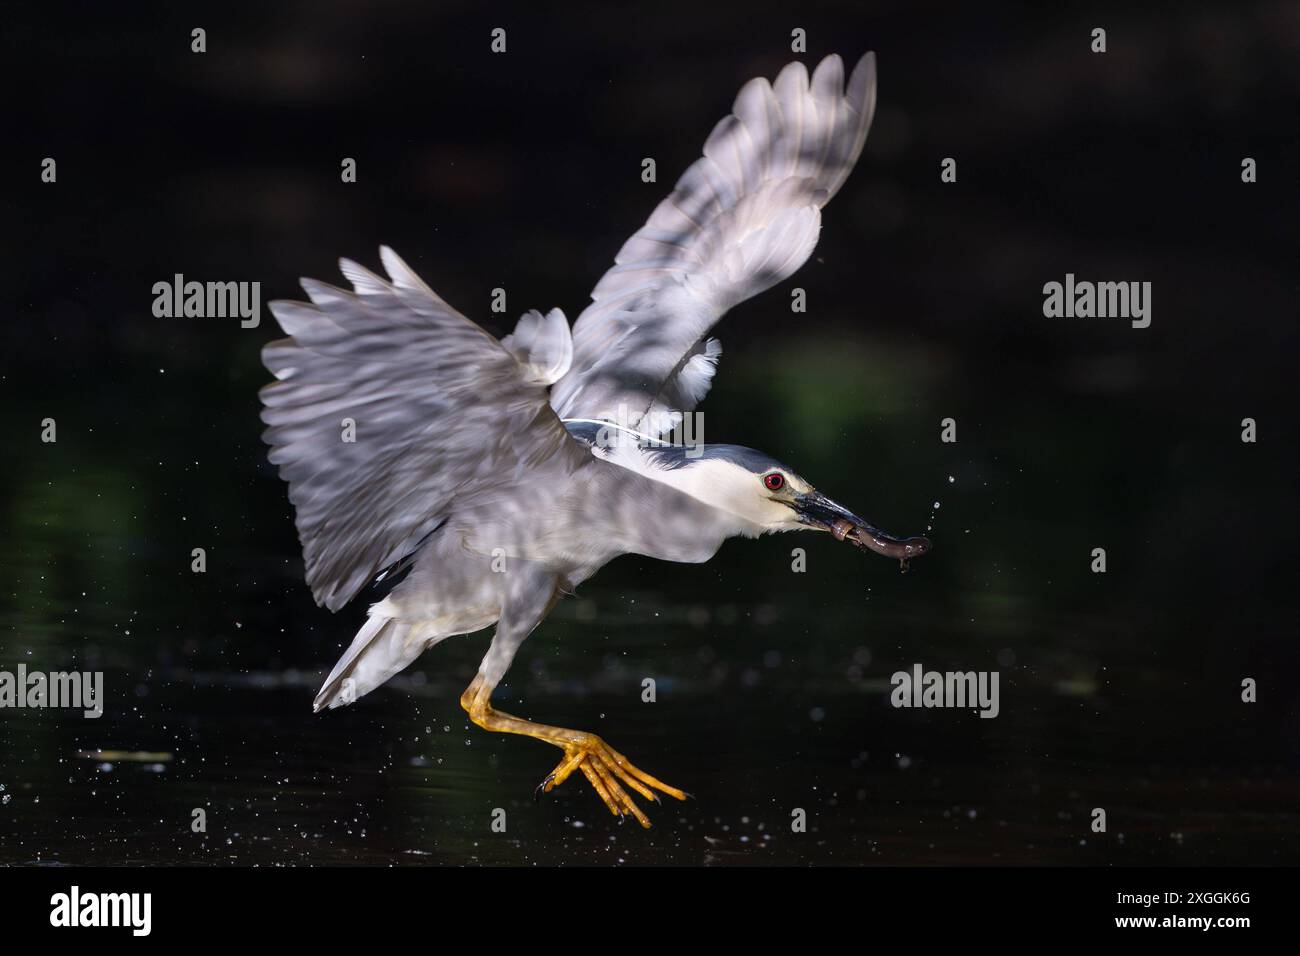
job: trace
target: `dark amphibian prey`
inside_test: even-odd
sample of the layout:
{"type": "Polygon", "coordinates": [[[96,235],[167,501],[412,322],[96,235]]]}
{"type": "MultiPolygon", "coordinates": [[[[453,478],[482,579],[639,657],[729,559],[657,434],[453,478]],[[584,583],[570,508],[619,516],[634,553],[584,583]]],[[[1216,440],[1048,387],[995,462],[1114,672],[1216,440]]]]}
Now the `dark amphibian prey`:
{"type": "Polygon", "coordinates": [[[730,308],[788,278],[808,259],[818,239],[822,209],[842,186],[863,148],[876,99],[875,56],[866,54],[846,81],[839,56],[826,57],[810,78],[803,64],[791,63],[776,78],[747,82],[695,162],[622,249],[571,329],[562,311],[527,312],[500,342],[442,300],[388,247],[379,251],[387,279],[342,259],[352,292],[303,279],[311,303],[274,302],[271,311],[289,337],[267,345],[262,359],[278,380],[261,390],[270,456],[289,486],[310,586],[318,603],[336,611],[374,580],[401,581],[377,604],[315,698],[316,710],[344,705],[378,687],[434,644],[496,624],[490,648],[460,704],[485,729],[534,737],[562,749],[564,757],[538,789],[548,792],[575,772],[583,773],[612,813],[650,823],[632,796],[686,795],[643,771],[594,734],[531,722],[494,709],[489,700],[522,643],[561,597],[620,554],[638,554],[675,562],[707,562],[728,537],[816,529],[893,558],[914,558],[930,549],[925,538],[895,539],[816,490],[793,469],[761,452],[731,445],[665,446],[658,441],[705,397],[722,349],[708,332],[730,308]],[[598,440],[593,428],[626,440],[598,440]]]}

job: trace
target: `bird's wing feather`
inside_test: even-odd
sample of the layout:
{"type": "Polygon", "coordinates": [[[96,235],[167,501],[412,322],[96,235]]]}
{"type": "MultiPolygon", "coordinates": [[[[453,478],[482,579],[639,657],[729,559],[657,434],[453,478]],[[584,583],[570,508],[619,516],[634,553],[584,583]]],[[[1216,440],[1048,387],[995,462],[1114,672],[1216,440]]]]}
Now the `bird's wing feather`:
{"type": "Polygon", "coordinates": [[[536,384],[549,386],[564,376],[569,369],[572,357],[572,342],[570,329],[566,318],[561,310],[556,308],[544,315],[533,309],[521,316],[513,333],[500,340],[502,347],[513,354],[525,368],[529,380],[536,384]]]}
{"type": "Polygon", "coordinates": [[[629,239],[592,293],[592,302],[574,323],[572,367],[552,390],[552,404],[563,418],[602,418],[660,433],[673,422],[672,413],[689,411],[706,393],[720,349],[706,334],[727,310],[792,275],[809,258],[819,236],[820,210],[839,189],[861,153],[874,110],[876,94],[874,54],[868,53],[859,61],[845,86],[843,64],[836,54],[823,59],[810,79],[802,63],[787,64],[773,84],[759,77],[742,87],[731,114],[720,122],[706,142],[703,157],[692,164],[642,228],[629,239]]]}
{"type": "Polygon", "coordinates": [[[312,303],[272,302],[271,311],[290,338],[271,342],[263,351],[263,363],[278,379],[261,390],[269,456],[287,482],[305,559],[307,581],[317,602],[334,610],[346,603],[382,569],[405,556],[454,509],[520,480],[522,475],[543,465],[576,468],[590,459],[584,446],[570,438],[548,403],[543,377],[566,357],[553,322],[533,330],[530,345],[515,354],[436,295],[386,246],[381,253],[388,281],[345,259],[340,267],[355,289],[351,293],[311,279],[301,282],[312,303]],[[354,422],[354,441],[345,440],[345,418],[354,422]]]}

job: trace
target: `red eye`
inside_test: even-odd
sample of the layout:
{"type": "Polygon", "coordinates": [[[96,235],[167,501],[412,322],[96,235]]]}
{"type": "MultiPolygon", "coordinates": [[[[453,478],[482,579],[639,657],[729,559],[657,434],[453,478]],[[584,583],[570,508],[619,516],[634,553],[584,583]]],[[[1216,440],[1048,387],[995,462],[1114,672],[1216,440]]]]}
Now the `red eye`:
{"type": "Polygon", "coordinates": [[[763,480],[766,488],[772,491],[778,491],[784,486],[785,482],[784,476],[779,473],[771,473],[764,476],[763,480]]]}

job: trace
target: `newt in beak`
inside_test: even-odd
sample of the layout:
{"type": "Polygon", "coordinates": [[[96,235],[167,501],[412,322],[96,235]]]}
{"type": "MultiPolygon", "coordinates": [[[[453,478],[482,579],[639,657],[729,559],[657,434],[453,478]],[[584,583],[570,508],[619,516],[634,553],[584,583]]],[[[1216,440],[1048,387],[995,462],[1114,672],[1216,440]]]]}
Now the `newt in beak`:
{"type": "Polygon", "coordinates": [[[828,531],[839,541],[849,541],[859,548],[868,549],[884,556],[895,558],[903,562],[931,551],[931,542],[925,537],[915,536],[901,539],[882,531],[817,491],[794,496],[794,507],[801,522],[828,531]]]}

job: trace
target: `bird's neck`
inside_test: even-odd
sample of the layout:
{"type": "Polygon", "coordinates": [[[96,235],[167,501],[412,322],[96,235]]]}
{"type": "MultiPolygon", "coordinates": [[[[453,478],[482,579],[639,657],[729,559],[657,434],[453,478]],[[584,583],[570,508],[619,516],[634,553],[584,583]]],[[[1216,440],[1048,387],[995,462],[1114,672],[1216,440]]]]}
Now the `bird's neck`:
{"type": "Polygon", "coordinates": [[[737,485],[755,479],[746,474],[731,474],[732,465],[714,461],[692,460],[688,457],[678,467],[665,467],[664,456],[651,447],[624,446],[598,451],[598,456],[671,491],[672,495],[664,498],[667,507],[682,510],[689,503],[694,508],[704,507],[708,510],[701,513],[700,535],[719,535],[715,548],[726,538],[737,536],[757,537],[769,529],[768,515],[757,513],[751,506],[753,498],[737,493],[737,485]]]}

